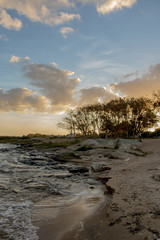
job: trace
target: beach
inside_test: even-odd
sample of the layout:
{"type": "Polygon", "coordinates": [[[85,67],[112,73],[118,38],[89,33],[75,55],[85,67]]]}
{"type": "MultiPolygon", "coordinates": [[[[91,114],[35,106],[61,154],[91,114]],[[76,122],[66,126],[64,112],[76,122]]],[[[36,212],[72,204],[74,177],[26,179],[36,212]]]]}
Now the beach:
{"type": "Polygon", "coordinates": [[[160,140],[158,139],[149,140],[143,139],[141,149],[147,153],[145,157],[136,156],[132,155],[128,161],[124,162],[117,162],[112,164],[112,170],[110,173],[111,179],[106,183],[116,191],[112,195],[110,204],[106,206],[103,210],[97,213],[86,221],[83,230],[79,232],[78,228],[63,238],[63,240],[75,239],[80,240],[84,239],[89,240],[93,239],[104,240],[122,240],[120,239],[126,240],[130,239],[137,240],[145,240],[160,239],[160,163],[160,140]]]}
{"type": "Polygon", "coordinates": [[[129,240],[152,240],[160,238],[160,167],[159,163],[160,149],[160,139],[142,139],[142,141],[129,139],[88,139],[64,148],[60,147],[47,149],[41,149],[29,146],[21,149],[15,145],[7,145],[8,149],[1,149],[1,218],[2,226],[1,224],[0,235],[1,239],[58,240],[90,240],[94,239],[103,240],[129,240]],[[28,224],[28,228],[24,228],[25,224],[28,224]],[[12,225],[16,223],[16,228],[12,225]]]}

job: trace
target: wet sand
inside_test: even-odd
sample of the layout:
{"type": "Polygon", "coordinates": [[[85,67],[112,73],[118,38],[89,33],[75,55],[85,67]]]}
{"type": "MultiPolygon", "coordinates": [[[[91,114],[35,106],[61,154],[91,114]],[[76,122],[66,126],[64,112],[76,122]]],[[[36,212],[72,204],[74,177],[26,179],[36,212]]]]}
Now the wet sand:
{"type": "Polygon", "coordinates": [[[88,198],[85,200],[79,202],[63,209],[62,209],[60,213],[55,219],[51,220],[46,220],[46,222],[42,221],[35,223],[35,225],[39,227],[38,235],[39,239],[40,240],[62,240],[64,235],[65,237],[67,233],[74,230],[74,229],[78,228],[78,231],[83,231],[85,222],[85,220],[89,218],[89,216],[92,216],[96,214],[96,212],[102,211],[102,210],[108,201],[109,204],[109,199],[104,196],[105,197],[99,196],[101,197],[96,197],[88,198]]]}
{"type": "MultiPolygon", "coordinates": [[[[123,226],[117,225],[112,228],[112,226],[108,226],[110,222],[107,213],[108,205],[106,205],[106,207],[102,209],[86,220],[82,229],[78,227],[72,231],[71,231],[64,235],[63,236],[60,240],[142,240],[143,238],[131,235],[123,226]]],[[[54,238],[51,239],[54,240],[54,238]]]]}

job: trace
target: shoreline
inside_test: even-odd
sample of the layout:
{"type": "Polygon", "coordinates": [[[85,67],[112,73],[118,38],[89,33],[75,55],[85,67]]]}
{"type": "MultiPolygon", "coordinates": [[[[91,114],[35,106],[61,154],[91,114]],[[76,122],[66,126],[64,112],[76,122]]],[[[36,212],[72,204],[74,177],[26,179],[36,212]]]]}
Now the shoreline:
{"type": "Polygon", "coordinates": [[[155,176],[160,173],[159,161],[160,149],[159,150],[160,140],[143,140],[141,149],[146,152],[146,156],[136,156],[132,155],[129,160],[123,161],[112,162],[112,170],[109,175],[112,178],[105,184],[116,191],[111,195],[111,199],[110,203],[105,205],[105,207],[91,216],[84,220],[83,230],[80,225],[70,230],[58,240],[92,240],[96,239],[101,240],[141,240],[160,240],[160,207],[159,203],[160,195],[160,179],[156,179],[155,176]]]}
{"type": "Polygon", "coordinates": [[[1,194],[2,198],[1,203],[1,221],[5,223],[1,226],[0,233],[3,239],[15,239],[21,234],[23,239],[27,239],[29,235],[33,240],[37,240],[35,225],[40,224],[42,232],[41,240],[92,240],[96,239],[101,240],[160,240],[160,207],[159,203],[160,195],[160,167],[159,163],[160,149],[160,139],[144,139],[141,143],[137,141],[121,139],[117,140],[89,139],[78,144],[63,148],[55,148],[41,150],[28,147],[24,150],[15,147],[1,150],[1,194]],[[105,190],[105,195],[110,197],[110,203],[106,204],[104,196],[101,199],[98,191],[103,185],[102,195],[105,190]],[[83,146],[89,146],[91,150],[79,151],[83,146]],[[17,227],[13,229],[12,221],[17,223],[17,227]],[[31,222],[30,209],[33,217],[31,222]],[[24,227],[24,231],[19,232],[22,227],[24,227]],[[118,140],[119,147],[115,148],[118,140]],[[13,209],[11,216],[9,209],[13,209]],[[25,223],[29,224],[26,230],[25,223]]]}
{"type": "Polygon", "coordinates": [[[65,235],[72,229],[80,228],[80,231],[82,231],[85,221],[96,214],[97,211],[101,211],[105,206],[107,203],[107,201],[109,205],[109,198],[105,197],[103,193],[105,189],[102,185],[101,190],[101,191],[99,191],[95,194],[91,196],[85,196],[78,202],[69,206],[65,207],[63,207],[57,216],[53,219],[34,222],[35,226],[39,227],[38,234],[39,240],[58,240],[63,239],[63,236],[67,236],[65,235]]]}
{"type": "Polygon", "coordinates": [[[115,225],[114,227],[110,226],[109,227],[110,222],[108,214],[109,205],[105,204],[107,205],[99,212],[87,218],[84,222],[84,224],[83,229],[77,226],[76,228],[71,231],[70,231],[59,240],[85,240],[83,239],[90,240],[129,240],[127,239],[134,240],[142,240],[142,238],[141,237],[133,236],[120,224],[115,225]]]}

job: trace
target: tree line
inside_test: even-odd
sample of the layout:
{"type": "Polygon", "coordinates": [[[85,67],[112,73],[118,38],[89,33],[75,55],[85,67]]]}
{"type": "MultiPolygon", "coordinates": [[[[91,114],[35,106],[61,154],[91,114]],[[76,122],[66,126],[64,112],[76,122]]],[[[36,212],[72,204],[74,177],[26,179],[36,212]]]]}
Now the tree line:
{"type": "Polygon", "coordinates": [[[69,111],[66,117],[62,119],[62,121],[58,123],[58,127],[68,130],[71,134],[84,136],[89,137],[105,136],[107,135],[111,137],[134,137],[141,134],[146,130],[150,128],[155,127],[159,119],[158,115],[160,108],[160,91],[153,94],[153,98],[147,98],[143,97],[137,98],[120,98],[112,100],[107,103],[101,103],[90,105],[86,105],[82,107],[78,107],[73,110],[69,111]]]}

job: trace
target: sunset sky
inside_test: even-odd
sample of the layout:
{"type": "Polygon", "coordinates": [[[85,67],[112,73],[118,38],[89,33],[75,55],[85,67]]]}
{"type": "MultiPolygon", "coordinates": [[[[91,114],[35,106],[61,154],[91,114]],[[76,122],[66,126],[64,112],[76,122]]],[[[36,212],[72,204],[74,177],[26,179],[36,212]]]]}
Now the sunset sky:
{"type": "Polygon", "coordinates": [[[77,106],[81,106],[88,103],[105,102],[117,96],[128,96],[132,97],[147,96],[151,96],[152,92],[160,89],[160,0],[0,0],[0,120],[0,135],[21,135],[31,133],[62,134],[63,130],[58,128],[56,124],[64,115],[65,111],[77,106]]]}

